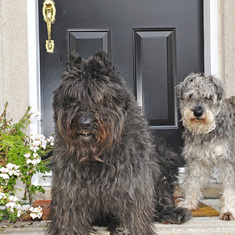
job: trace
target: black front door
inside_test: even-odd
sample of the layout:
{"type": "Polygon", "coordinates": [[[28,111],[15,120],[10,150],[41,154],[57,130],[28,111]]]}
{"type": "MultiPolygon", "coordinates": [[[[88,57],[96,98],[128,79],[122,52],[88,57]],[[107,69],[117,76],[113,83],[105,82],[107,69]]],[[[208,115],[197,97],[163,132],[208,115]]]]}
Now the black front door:
{"type": "Polygon", "coordinates": [[[179,122],[175,90],[175,85],[191,72],[204,72],[203,33],[203,0],[197,0],[115,0],[56,0],[56,22],[52,26],[52,38],[55,43],[55,49],[53,54],[46,53],[45,42],[47,38],[47,29],[41,13],[44,0],[39,0],[40,44],[41,87],[42,107],[42,131],[46,136],[53,133],[53,115],[52,104],[53,90],[58,86],[61,73],[67,60],[67,53],[76,50],[81,55],[86,58],[92,55],[101,48],[108,52],[112,62],[133,92],[136,96],[137,101],[142,105],[154,134],[164,137],[177,151],[182,144],[181,135],[181,126],[179,122]]]}

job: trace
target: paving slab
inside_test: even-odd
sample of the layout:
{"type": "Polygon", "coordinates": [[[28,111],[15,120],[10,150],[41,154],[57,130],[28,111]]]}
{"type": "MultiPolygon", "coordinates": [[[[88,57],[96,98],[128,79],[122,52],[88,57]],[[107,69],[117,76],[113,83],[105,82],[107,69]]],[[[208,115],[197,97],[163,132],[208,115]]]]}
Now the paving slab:
{"type": "MultiPolygon", "coordinates": [[[[235,221],[222,221],[215,217],[210,218],[208,217],[196,217],[181,225],[154,223],[155,229],[158,235],[235,235],[235,221]]],[[[49,221],[43,221],[39,222],[34,222],[30,225],[19,221],[17,226],[9,227],[3,231],[0,232],[0,234],[13,235],[44,235],[45,229],[49,221]]],[[[99,228],[99,235],[109,235],[105,228],[99,228]]]]}
{"type": "MultiPolygon", "coordinates": [[[[216,217],[193,217],[192,219],[182,225],[168,224],[154,223],[155,230],[158,235],[235,235],[235,221],[223,221],[216,217]]],[[[1,229],[0,234],[13,235],[44,235],[47,226],[50,221],[36,221],[34,222],[18,222],[14,224],[10,224],[6,222],[1,222],[0,225],[1,229]]],[[[219,210],[219,200],[213,200],[203,200],[202,202],[213,207],[214,209],[219,210]]],[[[109,235],[109,232],[106,231],[106,228],[98,228],[99,234],[102,235],[109,235]]]]}

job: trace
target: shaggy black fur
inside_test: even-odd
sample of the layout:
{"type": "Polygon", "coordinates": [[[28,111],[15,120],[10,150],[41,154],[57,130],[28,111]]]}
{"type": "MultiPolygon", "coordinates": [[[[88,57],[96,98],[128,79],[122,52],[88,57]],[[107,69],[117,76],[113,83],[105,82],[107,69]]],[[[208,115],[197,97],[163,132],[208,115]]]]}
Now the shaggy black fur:
{"type": "Polygon", "coordinates": [[[117,234],[121,226],[132,235],[151,235],[155,234],[152,224],[154,220],[172,223],[182,223],[189,219],[190,215],[189,211],[182,208],[176,208],[174,204],[173,191],[177,173],[177,156],[164,146],[153,141],[146,118],[131,93],[127,88],[123,79],[118,76],[104,52],[98,52],[95,56],[86,60],[75,54],[70,56],[70,60],[62,76],[62,83],[54,94],[55,146],[53,160],[53,178],[51,212],[52,220],[47,232],[54,235],[87,235],[94,231],[93,225],[101,222],[106,224],[111,234],[117,234]]]}

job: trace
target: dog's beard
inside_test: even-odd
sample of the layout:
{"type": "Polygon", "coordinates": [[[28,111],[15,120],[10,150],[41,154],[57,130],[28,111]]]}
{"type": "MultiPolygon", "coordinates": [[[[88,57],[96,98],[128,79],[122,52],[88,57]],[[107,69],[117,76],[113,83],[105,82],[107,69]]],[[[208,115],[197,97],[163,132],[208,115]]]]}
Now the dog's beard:
{"type": "Polygon", "coordinates": [[[72,125],[68,130],[64,129],[62,125],[58,126],[61,136],[63,139],[70,154],[76,156],[78,162],[83,162],[94,161],[103,162],[102,153],[112,148],[112,146],[114,139],[114,129],[110,128],[110,126],[97,122],[96,128],[92,129],[89,135],[83,134],[79,131],[78,131],[76,127],[72,125]]]}
{"type": "Polygon", "coordinates": [[[114,115],[108,115],[109,119],[105,121],[97,116],[92,125],[92,127],[87,128],[80,128],[77,124],[77,117],[76,113],[72,116],[66,115],[61,111],[57,116],[57,126],[60,134],[65,143],[67,148],[71,155],[75,155],[79,162],[93,161],[97,161],[101,162],[105,159],[102,159],[102,153],[109,151],[112,147],[114,143],[116,144],[120,142],[122,131],[123,125],[125,118],[124,113],[117,113],[120,115],[110,113],[114,115]]]}
{"type": "Polygon", "coordinates": [[[94,147],[84,148],[80,148],[77,152],[76,150],[77,159],[81,164],[81,162],[85,162],[94,161],[103,162],[102,155],[100,154],[104,151],[98,146],[94,147]]]}
{"type": "Polygon", "coordinates": [[[186,128],[194,135],[206,134],[210,132],[216,128],[215,120],[215,116],[214,115],[211,111],[205,110],[204,111],[203,115],[199,118],[195,117],[193,112],[191,109],[187,108],[185,108],[182,115],[182,122],[184,127],[186,128]]]}
{"type": "Polygon", "coordinates": [[[72,139],[66,139],[67,142],[65,142],[67,148],[71,157],[75,156],[78,162],[90,162],[94,161],[103,162],[102,155],[106,150],[106,146],[102,144],[93,142],[92,143],[81,141],[80,139],[76,139],[70,140],[72,139]]]}
{"type": "Polygon", "coordinates": [[[106,137],[107,133],[107,129],[105,132],[104,130],[100,132],[93,131],[95,132],[89,137],[85,137],[72,135],[67,135],[68,139],[66,143],[67,147],[72,155],[76,155],[77,159],[79,162],[83,162],[94,161],[103,162],[102,157],[102,153],[109,148],[110,144],[110,139],[106,137]]]}

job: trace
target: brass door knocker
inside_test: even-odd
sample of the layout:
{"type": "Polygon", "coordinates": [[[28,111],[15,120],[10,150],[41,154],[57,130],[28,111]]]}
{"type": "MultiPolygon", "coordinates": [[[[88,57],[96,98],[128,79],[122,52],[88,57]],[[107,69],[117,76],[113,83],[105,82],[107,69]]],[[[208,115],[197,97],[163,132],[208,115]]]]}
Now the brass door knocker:
{"type": "Polygon", "coordinates": [[[54,1],[52,0],[45,0],[43,4],[43,8],[42,11],[44,19],[44,20],[47,24],[48,41],[47,39],[46,42],[46,49],[48,53],[53,53],[54,51],[54,40],[51,40],[51,26],[55,21],[56,10],[54,1]]]}

